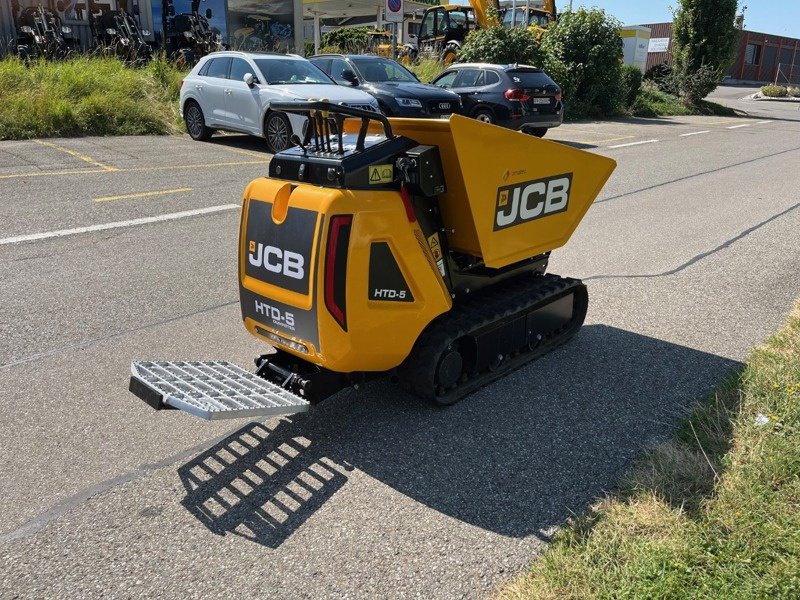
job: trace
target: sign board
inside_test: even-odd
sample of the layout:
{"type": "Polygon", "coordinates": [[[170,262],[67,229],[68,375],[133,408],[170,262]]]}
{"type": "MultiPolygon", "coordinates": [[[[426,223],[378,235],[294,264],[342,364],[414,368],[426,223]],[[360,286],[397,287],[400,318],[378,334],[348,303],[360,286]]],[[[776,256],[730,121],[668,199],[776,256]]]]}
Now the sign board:
{"type": "Polygon", "coordinates": [[[648,53],[652,53],[667,52],[669,47],[670,38],[651,38],[649,44],[648,53]]]}
{"type": "Polygon", "coordinates": [[[384,8],[384,21],[389,22],[402,23],[404,19],[404,0],[384,0],[385,3],[384,8]]]}

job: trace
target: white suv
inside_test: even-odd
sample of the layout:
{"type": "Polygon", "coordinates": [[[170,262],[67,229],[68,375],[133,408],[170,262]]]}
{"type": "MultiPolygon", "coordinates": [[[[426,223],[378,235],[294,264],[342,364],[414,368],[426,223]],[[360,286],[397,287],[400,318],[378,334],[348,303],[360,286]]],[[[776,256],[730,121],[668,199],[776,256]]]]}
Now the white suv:
{"type": "Polygon", "coordinates": [[[182,82],[180,94],[180,109],[190,136],[196,140],[208,140],[215,130],[226,130],[247,133],[265,138],[270,152],[278,152],[292,145],[291,138],[293,134],[302,138],[306,120],[304,116],[271,111],[270,104],[273,100],[292,100],[323,99],[353,107],[378,111],[377,100],[367,93],[337,84],[311,62],[299,56],[227,51],[212,53],[202,58],[182,82]]]}

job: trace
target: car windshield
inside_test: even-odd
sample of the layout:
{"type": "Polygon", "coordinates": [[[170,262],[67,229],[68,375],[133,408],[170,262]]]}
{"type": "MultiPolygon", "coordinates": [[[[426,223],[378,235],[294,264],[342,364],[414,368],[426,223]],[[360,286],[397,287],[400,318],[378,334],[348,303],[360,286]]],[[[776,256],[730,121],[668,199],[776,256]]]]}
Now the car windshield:
{"type": "Polygon", "coordinates": [[[381,58],[364,57],[362,58],[352,58],[353,62],[366,81],[374,83],[389,82],[417,82],[416,78],[406,69],[398,63],[392,60],[381,58]]]}
{"type": "Polygon", "coordinates": [[[333,84],[334,82],[318,68],[308,61],[295,59],[269,58],[256,58],[254,61],[268,84],[333,84]]]}

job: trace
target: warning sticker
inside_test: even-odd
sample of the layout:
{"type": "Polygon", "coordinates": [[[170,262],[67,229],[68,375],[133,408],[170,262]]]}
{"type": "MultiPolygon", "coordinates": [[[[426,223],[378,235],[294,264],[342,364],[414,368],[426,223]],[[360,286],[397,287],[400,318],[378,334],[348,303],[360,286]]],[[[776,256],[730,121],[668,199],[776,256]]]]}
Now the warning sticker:
{"type": "Polygon", "coordinates": [[[441,248],[437,232],[428,237],[428,243],[435,261],[439,261],[442,257],[441,248]]]}
{"type": "Polygon", "coordinates": [[[369,170],[369,184],[380,184],[391,183],[394,179],[393,165],[389,164],[385,164],[381,165],[370,165],[369,170]]]}

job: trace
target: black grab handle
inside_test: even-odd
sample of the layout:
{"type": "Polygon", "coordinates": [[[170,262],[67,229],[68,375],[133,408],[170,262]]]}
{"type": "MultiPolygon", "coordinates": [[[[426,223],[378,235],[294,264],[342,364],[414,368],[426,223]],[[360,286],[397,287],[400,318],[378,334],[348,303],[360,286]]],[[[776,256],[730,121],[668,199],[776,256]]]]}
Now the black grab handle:
{"type": "MultiPolygon", "coordinates": [[[[310,126],[314,128],[314,134],[316,134],[318,121],[322,113],[329,113],[336,121],[339,140],[339,153],[342,153],[342,133],[343,115],[362,119],[356,146],[356,150],[360,151],[364,150],[367,131],[370,119],[382,123],[385,137],[390,138],[394,137],[390,123],[386,116],[379,112],[375,112],[320,100],[313,101],[274,101],[270,103],[270,109],[289,113],[306,114],[309,118],[310,126]]],[[[309,142],[311,131],[309,130],[303,145],[309,142]]],[[[320,137],[324,136],[323,129],[320,133],[320,137]]]]}

